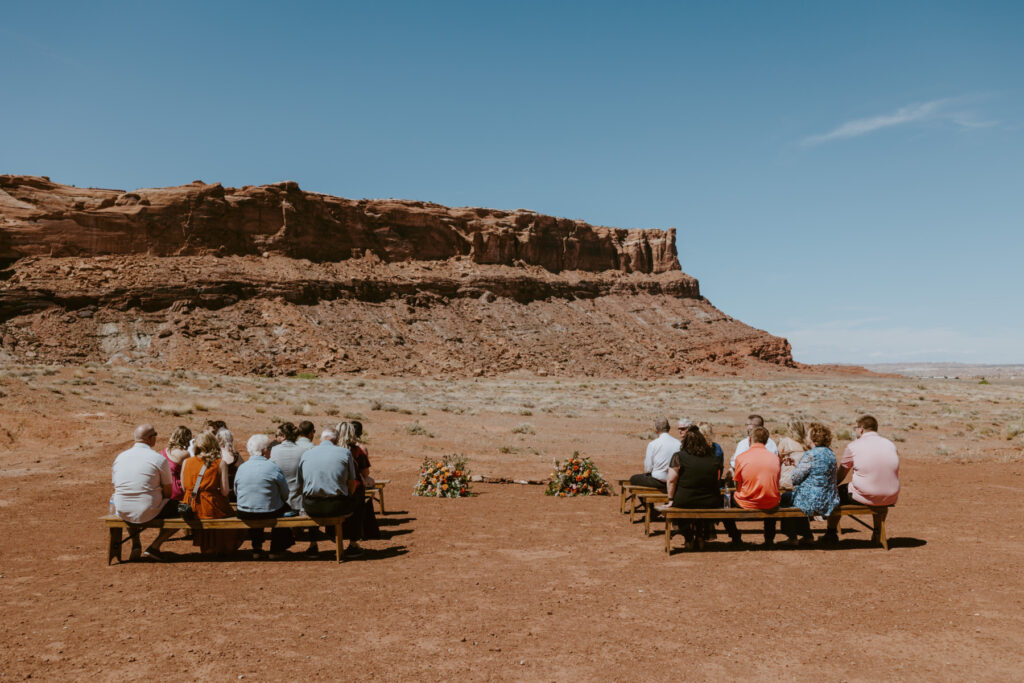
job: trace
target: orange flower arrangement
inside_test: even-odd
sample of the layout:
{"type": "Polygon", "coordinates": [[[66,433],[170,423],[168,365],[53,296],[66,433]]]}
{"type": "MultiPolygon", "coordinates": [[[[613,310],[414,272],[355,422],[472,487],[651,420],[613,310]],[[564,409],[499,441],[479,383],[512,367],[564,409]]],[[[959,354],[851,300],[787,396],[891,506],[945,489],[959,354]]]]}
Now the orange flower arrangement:
{"type": "Polygon", "coordinates": [[[560,497],[588,495],[610,495],[610,489],[594,464],[589,458],[581,458],[577,450],[563,465],[556,460],[554,464],[555,470],[550,477],[546,491],[546,495],[555,495],[560,497]]]}
{"type": "Polygon", "coordinates": [[[420,478],[414,489],[413,495],[431,497],[444,497],[451,498],[464,497],[470,494],[469,472],[466,468],[466,458],[460,455],[446,455],[440,460],[425,458],[421,466],[420,478]]]}

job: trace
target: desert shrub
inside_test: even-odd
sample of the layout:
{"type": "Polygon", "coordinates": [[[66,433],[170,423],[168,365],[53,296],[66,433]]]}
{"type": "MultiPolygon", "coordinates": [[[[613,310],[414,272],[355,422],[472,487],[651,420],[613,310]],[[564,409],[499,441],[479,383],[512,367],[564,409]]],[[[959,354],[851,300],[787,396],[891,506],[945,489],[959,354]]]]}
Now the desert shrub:
{"type": "Polygon", "coordinates": [[[522,423],[512,428],[512,433],[519,434],[536,434],[535,428],[529,423],[522,423]]]}
{"type": "Polygon", "coordinates": [[[300,405],[293,406],[293,414],[303,416],[310,416],[314,414],[315,410],[312,404],[308,402],[300,405]]]}
{"type": "Polygon", "coordinates": [[[1019,421],[1012,422],[1007,425],[1005,429],[1006,439],[1011,440],[1017,436],[1024,433],[1024,420],[1017,420],[1019,421]]]}
{"type": "Polygon", "coordinates": [[[405,430],[407,434],[415,436],[426,436],[429,438],[434,438],[434,435],[431,433],[423,426],[418,421],[406,426],[405,430]]]}
{"type": "Polygon", "coordinates": [[[315,373],[305,372],[299,372],[294,376],[298,379],[312,380],[317,378],[317,375],[315,373]]]}
{"type": "Polygon", "coordinates": [[[853,436],[851,432],[848,428],[843,428],[835,432],[834,436],[836,440],[845,441],[849,441],[853,440],[853,436]]]}
{"type": "Polygon", "coordinates": [[[589,458],[581,458],[577,450],[564,464],[554,461],[555,469],[550,478],[545,493],[549,495],[562,497],[588,495],[610,495],[610,489],[597,468],[589,458]]]}
{"type": "MultiPolygon", "coordinates": [[[[366,420],[365,416],[363,414],[356,412],[347,412],[342,416],[346,419],[352,421],[357,421],[362,422],[366,420]]],[[[337,412],[334,413],[336,416],[337,412]]]]}
{"type": "Polygon", "coordinates": [[[440,460],[425,457],[421,465],[420,476],[412,494],[417,496],[454,498],[463,497],[470,495],[469,471],[466,458],[461,455],[452,454],[443,456],[440,460]]]}

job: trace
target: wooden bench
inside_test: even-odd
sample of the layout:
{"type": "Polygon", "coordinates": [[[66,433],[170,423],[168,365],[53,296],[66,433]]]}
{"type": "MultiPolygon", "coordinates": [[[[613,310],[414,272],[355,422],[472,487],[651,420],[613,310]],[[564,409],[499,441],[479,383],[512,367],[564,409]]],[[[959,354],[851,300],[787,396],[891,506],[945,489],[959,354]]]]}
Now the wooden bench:
{"type": "Polygon", "coordinates": [[[263,519],[242,519],[235,517],[202,520],[177,518],[155,519],[143,524],[130,524],[116,516],[105,516],[100,518],[109,529],[108,566],[116,559],[121,562],[121,547],[124,543],[122,530],[161,529],[224,530],[245,530],[257,528],[274,528],[335,527],[336,557],[339,564],[344,558],[342,523],[351,515],[346,514],[341,516],[314,519],[304,515],[263,519]]]}
{"type": "Polygon", "coordinates": [[[620,513],[625,513],[627,501],[630,503],[630,521],[633,522],[639,493],[665,493],[659,489],[654,487],[634,485],[630,484],[628,479],[623,480],[618,480],[620,491],[620,513]]]}
{"type": "Polygon", "coordinates": [[[667,493],[656,490],[651,491],[646,491],[637,493],[637,498],[645,505],[644,528],[645,535],[649,537],[653,510],[654,506],[660,504],[667,503],[669,499],[667,493]]]}
{"type": "Polygon", "coordinates": [[[390,483],[390,480],[375,480],[374,486],[365,488],[366,497],[372,500],[377,500],[380,507],[380,514],[385,516],[384,495],[384,489],[386,485],[390,483]]]}
{"type": "MultiPolygon", "coordinates": [[[[805,517],[804,512],[798,508],[778,508],[771,511],[729,508],[684,509],[671,507],[661,509],[665,522],[665,549],[667,554],[671,554],[671,539],[674,520],[724,520],[745,521],[805,517]]],[[[885,521],[889,507],[879,507],[856,504],[838,506],[830,518],[851,516],[854,520],[872,531],[873,537],[878,539],[884,549],[888,550],[885,521]],[[869,525],[854,515],[869,515],[873,516],[873,525],[869,525]]]]}

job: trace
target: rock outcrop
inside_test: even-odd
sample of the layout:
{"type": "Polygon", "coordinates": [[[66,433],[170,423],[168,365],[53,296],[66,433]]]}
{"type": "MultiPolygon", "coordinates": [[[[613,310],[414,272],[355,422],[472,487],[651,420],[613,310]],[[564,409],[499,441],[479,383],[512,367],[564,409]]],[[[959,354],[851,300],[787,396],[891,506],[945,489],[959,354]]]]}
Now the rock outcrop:
{"type": "Polygon", "coordinates": [[[239,189],[198,182],[179,187],[126,191],[77,188],[53,183],[46,178],[0,175],[0,207],[5,221],[0,225],[0,263],[28,256],[168,255],[254,255],[268,253],[320,262],[342,260],[372,252],[385,261],[441,260],[464,255],[477,264],[495,265],[535,264],[555,273],[567,270],[596,271],[614,270],[652,274],[680,270],[675,248],[675,231],[614,229],[522,210],[511,212],[480,208],[452,208],[424,202],[392,200],[352,200],[301,191],[294,181],[239,189]]]}
{"type": "Polygon", "coordinates": [[[128,192],[69,187],[39,177],[0,176],[0,316],[0,360],[61,363],[91,361],[200,369],[233,373],[288,374],[299,372],[405,375],[457,375],[528,374],[650,377],[684,373],[728,373],[794,367],[788,342],[723,315],[701,296],[697,280],[680,271],[673,231],[615,229],[519,210],[511,212],[391,200],[352,200],[303,192],[293,183],[235,189],[203,184],[128,192]]]}

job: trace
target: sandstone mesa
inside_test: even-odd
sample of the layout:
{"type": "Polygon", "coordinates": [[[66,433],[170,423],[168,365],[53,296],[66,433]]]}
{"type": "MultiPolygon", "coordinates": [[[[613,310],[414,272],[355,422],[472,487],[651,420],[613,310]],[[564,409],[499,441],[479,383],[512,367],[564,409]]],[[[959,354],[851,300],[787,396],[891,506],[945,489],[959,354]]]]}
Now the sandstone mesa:
{"type": "Polygon", "coordinates": [[[788,342],[725,315],[700,295],[698,280],[681,272],[673,231],[617,229],[520,210],[453,208],[419,201],[347,199],[303,191],[293,182],[235,188],[205,183],[128,191],[63,186],[41,177],[0,174],[0,360],[39,363],[97,362],[242,374],[337,374],[474,376],[507,374],[646,378],[682,374],[733,374],[795,368],[788,342]]]}

